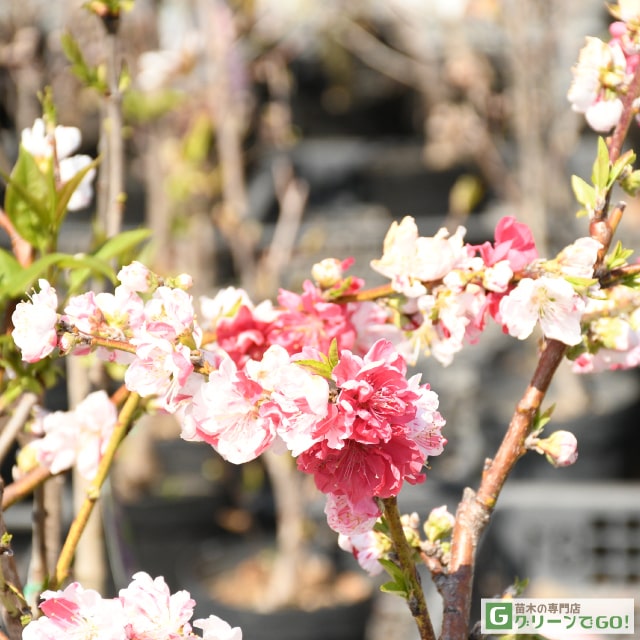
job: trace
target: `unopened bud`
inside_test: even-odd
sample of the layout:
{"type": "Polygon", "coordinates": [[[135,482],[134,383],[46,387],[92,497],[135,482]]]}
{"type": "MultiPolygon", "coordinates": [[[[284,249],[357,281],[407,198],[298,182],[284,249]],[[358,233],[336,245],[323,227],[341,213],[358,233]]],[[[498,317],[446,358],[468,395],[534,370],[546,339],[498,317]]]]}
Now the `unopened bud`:
{"type": "Polygon", "coordinates": [[[561,467],[568,466],[576,462],[578,457],[577,444],[577,438],[570,432],[561,430],[553,433],[547,438],[538,440],[532,443],[532,448],[539,453],[544,454],[549,462],[556,467],[561,467]]]}
{"type": "Polygon", "coordinates": [[[344,273],[342,263],[340,260],[333,258],[327,258],[318,263],[314,264],[311,270],[311,274],[314,280],[320,288],[325,289],[330,288],[342,280],[344,273]]]}
{"type": "Polygon", "coordinates": [[[432,510],[423,526],[424,531],[427,538],[430,542],[434,542],[447,538],[451,535],[455,521],[454,516],[448,512],[446,504],[432,510]]]}

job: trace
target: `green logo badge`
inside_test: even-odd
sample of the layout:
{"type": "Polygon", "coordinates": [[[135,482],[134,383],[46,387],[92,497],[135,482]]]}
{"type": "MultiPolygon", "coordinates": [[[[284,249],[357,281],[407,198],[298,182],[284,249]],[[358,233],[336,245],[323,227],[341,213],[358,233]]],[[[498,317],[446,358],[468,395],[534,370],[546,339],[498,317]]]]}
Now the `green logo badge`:
{"type": "Polygon", "coordinates": [[[512,611],[513,603],[504,601],[502,602],[488,602],[484,603],[484,610],[483,615],[486,631],[506,631],[511,630],[513,618],[512,611]]]}

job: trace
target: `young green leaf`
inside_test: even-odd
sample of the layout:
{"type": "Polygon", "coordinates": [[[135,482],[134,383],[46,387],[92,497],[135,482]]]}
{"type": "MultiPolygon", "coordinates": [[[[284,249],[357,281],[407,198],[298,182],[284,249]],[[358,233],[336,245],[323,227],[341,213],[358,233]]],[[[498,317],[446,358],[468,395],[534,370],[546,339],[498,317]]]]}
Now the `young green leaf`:
{"type": "Polygon", "coordinates": [[[607,188],[609,181],[610,159],[608,147],[603,137],[598,137],[598,147],[597,156],[594,162],[592,172],[592,182],[597,192],[601,193],[607,190],[607,188]]]}
{"type": "Polygon", "coordinates": [[[611,168],[607,185],[608,189],[615,183],[626,167],[631,167],[636,158],[636,155],[631,149],[620,156],[611,168]]]}
{"type": "Polygon", "coordinates": [[[312,360],[296,360],[295,364],[302,366],[309,370],[313,373],[321,376],[327,379],[331,379],[332,368],[329,363],[325,356],[322,356],[326,359],[324,361],[312,360]]]}
{"type": "Polygon", "coordinates": [[[33,156],[21,146],[17,161],[10,176],[0,174],[7,183],[5,198],[5,210],[14,227],[21,237],[34,246],[39,247],[45,246],[49,240],[53,209],[53,203],[55,191],[52,166],[45,174],[41,170],[33,156]]]}
{"type": "Polygon", "coordinates": [[[592,211],[595,209],[596,199],[596,192],[594,188],[581,178],[575,175],[571,176],[571,185],[577,201],[584,206],[587,211],[592,211]]]}
{"type": "Polygon", "coordinates": [[[8,297],[20,297],[31,288],[38,278],[42,277],[53,267],[72,270],[80,268],[86,268],[105,277],[115,283],[115,275],[109,265],[104,261],[91,256],[73,256],[61,253],[50,253],[37,260],[27,268],[15,274],[3,284],[2,293],[8,297]]]}

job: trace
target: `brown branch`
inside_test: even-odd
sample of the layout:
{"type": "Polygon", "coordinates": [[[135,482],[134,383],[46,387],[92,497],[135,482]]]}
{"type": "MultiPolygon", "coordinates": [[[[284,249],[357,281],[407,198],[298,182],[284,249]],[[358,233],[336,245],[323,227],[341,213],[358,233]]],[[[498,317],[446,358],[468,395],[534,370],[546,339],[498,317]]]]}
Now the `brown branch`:
{"type": "Polygon", "coordinates": [[[4,511],[17,502],[25,498],[32,493],[34,489],[52,476],[51,472],[44,467],[39,466],[26,473],[24,476],[8,485],[5,489],[2,498],[2,510],[4,511]]]}
{"type": "Polygon", "coordinates": [[[526,451],[524,442],[530,431],[534,416],[540,407],[552,379],[567,349],[566,345],[556,340],[548,340],[540,356],[537,368],[525,393],[517,406],[503,440],[493,460],[487,460],[477,495],[470,489],[466,489],[456,514],[456,522],[453,533],[449,574],[438,584],[443,598],[443,619],[442,640],[457,640],[467,637],[471,606],[471,591],[477,547],[481,535],[488,523],[502,487],[517,461],[526,451]]]}

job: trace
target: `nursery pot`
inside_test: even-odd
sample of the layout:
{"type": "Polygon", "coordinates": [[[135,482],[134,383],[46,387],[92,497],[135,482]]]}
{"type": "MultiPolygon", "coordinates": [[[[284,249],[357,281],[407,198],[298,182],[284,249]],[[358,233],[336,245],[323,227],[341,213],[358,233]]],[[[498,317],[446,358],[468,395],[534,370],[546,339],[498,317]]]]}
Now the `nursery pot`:
{"type": "MultiPolygon", "coordinates": [[[[291,606],[270,612],[259,611],[242,603],[243,597],[232,597],[234,602],[230,603],[225,595],[217,592],[216,585],[228,580],[223,591],[242,595],[254,591],[260,578],[250,571],[236,571],[237,566],[246,566],[273,548],[269,543],[233,543],[210,541],[195,550],[192,554],[180,560],[176,573],[181,587],[189,591],[196,602],[195,618],[217,615],[233,626],[240,626],[243,632],[243,640],[362,640],[365,636],[366,626],[371,613],[374,596],[372,582],[358,569],[337,572],[337,581],[328,588],[334,591],[335,601],[330,604],[306,603],[304,609],[291,606]]],[[[318,603],[326,598],[326,588],[318,596],[318,603]]]]}

